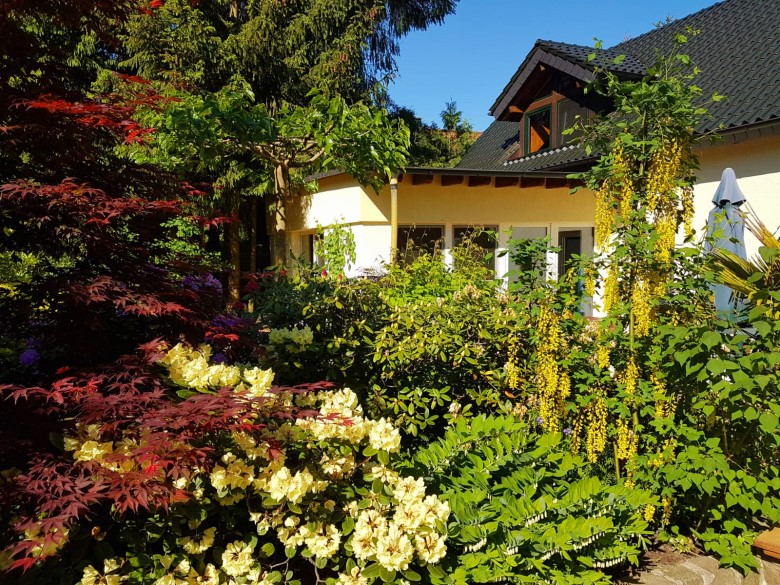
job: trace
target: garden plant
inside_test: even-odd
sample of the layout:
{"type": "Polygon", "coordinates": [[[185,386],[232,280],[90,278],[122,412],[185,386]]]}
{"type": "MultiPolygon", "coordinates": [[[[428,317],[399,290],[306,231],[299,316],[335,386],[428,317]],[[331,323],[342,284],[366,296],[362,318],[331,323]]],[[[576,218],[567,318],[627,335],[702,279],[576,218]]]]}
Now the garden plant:
{"type": "Polygon", "coordinates": [[[278,70],[276,94],[250,74],[234,42],[247,34],[253,2],[93,2],[40,3],[0,1],[0,47],[37,47],[15,59],[0,59],[0,140],[0,326],[0,583],[85,585],[316,584],[608,583],[641,564],[643,551],[664,541],[684,550],[702,549],[744,572],[757,568],[749,546],[757,531],[779,523],[780,317],[775,279],[779,243],[756,219],[750,224],[764,244],[759,265],[702,252],[690,229],[697,121],[706,114],[683,38],[639,80],[622,81],[600,70],[592,87],[615,105],[613,114],[583,122],[582,147],[601,158],[581,179],[596,198],[596,251],[555,280],[545,276],[549,241],[514,241],[507,252],[518,269],[505,283],[486,264],[476,238],[453,248],[447,264],[441,253],[412,250],[379,274],[346,278],[355,245],[346,227],[323,227],[317,250],[321,267],[287,261],[240,279],[236,257],[242,196],[272,193],[272,203],[304,183],[305,173],[342,165],[376,187],[403,162],[408,138],[369,97],[367,58],[380,70],[391,68],[397,35],[441,18],[454,4],[398,2],[353,22],[348,2],[333,18],[356,38],[377,27],[382,34],[367,55],[344,45],[318,54],[319,32],[305,25],[320,3],[280,3],[264,17],[284,19],[301,10],[289,33],[302,42],[299,50],[278,46],[311,66],[311,79],[278,70]],[[744,295],[744,310],[732,323],[714,313],[711,282],[725,282],[744,295]],[[148,43],[174,43],[189,31],[207,31],[211,49],[193,42],[177,61],[155,62],[148,43]],[[325,92],[332,64],[343,63],[341,95],[325,92]],[[226,263],[201,251],[221,230],[226,263]],[[586,319],[582,303],[601,298],[604,319],[586,319]],[[218,65],[207,59],[212,49],[225,57],[218,65]]]}

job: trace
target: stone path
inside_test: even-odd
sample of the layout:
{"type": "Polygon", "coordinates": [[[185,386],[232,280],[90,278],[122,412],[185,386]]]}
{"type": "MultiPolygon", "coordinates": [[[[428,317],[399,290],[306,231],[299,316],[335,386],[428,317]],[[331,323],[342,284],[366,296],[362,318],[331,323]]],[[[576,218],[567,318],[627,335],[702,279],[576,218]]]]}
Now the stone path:
{"type": "Polygon", "coordinates": [[[760,557],[761,571],[745,577],[734,569],[723,569],[719,567],[718,561],[711,557],[698,555],[685,555],[670,551],[651,554],[646,565],[637,576],[621,581],[621,585],[780,585],[780,561],[776,563],[760,557]]]}

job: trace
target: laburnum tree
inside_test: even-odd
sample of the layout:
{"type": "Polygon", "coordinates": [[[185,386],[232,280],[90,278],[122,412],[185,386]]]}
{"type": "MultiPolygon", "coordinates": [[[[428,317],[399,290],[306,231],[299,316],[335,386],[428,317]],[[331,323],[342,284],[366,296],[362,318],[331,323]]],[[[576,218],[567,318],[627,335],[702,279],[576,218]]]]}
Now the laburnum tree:
{"type": "MultiPolygon", "coordinates": [[[[278,215],[281,199],[303,185],[303,178],[334,167],[349,171],[362,180],[372,172],[387,174],[402,166],[406,133],[370,104],[381,101],[385,82],[394,71],[399,38],[408,32],[438,23],[454,10],[457,0],[395,0],[390,2],[313,0],[299,2],[208,0],[195,3],[184,0],[167,0],[152,15],[138,14],[127,23],[122,66],[129,72],[154,81],[161,92],[175,95],[183,101],[146,118],[146,124],[158,129],[148,143],[153,148],[143,156],[183,173],[199,172],[220,186],[211,202],[234,221],[227,223],[225,248],[232,267],[228,288],[231,300],[237,300],[240,264],[240,226],[236,220],[248,206],[253,221],[245,232],[256,238],[257,196],[265,197],[266,206],[278,215]]],[[[274,241],[272,258],[285,255],[284,246],[274,241]]],[[[251,246],[249,269],[256,269],[256,246],[251,246]]],[[[267,219],[273,232],[278,218],[267,219]]]]}

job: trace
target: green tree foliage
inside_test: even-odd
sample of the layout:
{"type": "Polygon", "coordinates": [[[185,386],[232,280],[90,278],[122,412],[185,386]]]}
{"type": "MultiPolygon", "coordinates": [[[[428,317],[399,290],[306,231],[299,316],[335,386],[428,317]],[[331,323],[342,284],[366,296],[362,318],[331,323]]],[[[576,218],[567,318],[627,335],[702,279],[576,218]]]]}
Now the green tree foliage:
{"type": "Polygon", "coordinates": [[[418,118],[412,109],[401,106],[396,106],[391,109],[392,117],[402,120],[410,131],[410,139],[409,156],[407,162],[409,166],[450,168],[455,166],[478,136],[469,122],[463,119],[463,114],[457,107],[456,102],[450,100],[441,113],[442,129],[436,123],[428,124],[418,118]]]}
{"type": "Polygon", "coordinates": [[[232,268],[229,277],[229,296],[231,301],[238,301],[239,277],[239,227],[237,218],[242,195],[268,196],[276,211],[275,217],[283,218],[284,199],[293,196],[303,185],[304,174],[336,168],[347,171],[362,183],[370,185],[377,191],[403,163],[408,134],[405,129],[391,123],[384,110],[372,108],[360,103],[349,106],[343,98],[313,94],[306,106],[284,105],[272,111],[262,104],[257,104],[248,86],[240,84],[227,87],[215,93],[180,93],[166,108],[148,108],[137,118],[146,126],[157,130],[145,143],[128,146],[127,151],[134,160],[160,165],[175,171],[206,174],[215,178],[223,208],[233,217],[228,232],[232,268]]]}
{"type": "MultiPolygon", "coordinates": [[[[229,294],[231,301],[238,301],[240,254],[238,217],[244,195],[266,196],[266,205],[278,213],[282,198],[291,195],[301,184],[301,177],[329,168],[339,168],[376,187],[374,170],[387,177],[403,164],[405,133],[387,122],[385,114],[355,102],[370,98],[378,80],[392,72],[400,35],[438,22],[454,10],[455,0],[399,0],[385,3],[316,1],[296,2],[217,0],[195,3],[184,0],[171,0],[130,20],[124,39],[124,67],[153,82],[180,101],[146,118],[146,123],[158,131],[148,142],[158,148],[156,162],[167,162],[179,172],[196,173],[219,186],[213,203],[225,214],[234,218],[226,228],[230,261],[229,294]],[[200,141],[208,133],[213,140],[200,141]]],[[[272,246],[277,256],[285,256],[275,217],[270,225],[275,237],[272,246]]]]}
{"type": "Polygon", "coordinates": [[[307,0],[292,2],[269,0],[204,0],[198,3],[187,0],[169,0],[151,14],[141,14],[129,24],[125,45],[128,55],[127,63],[144,77],[184,82],[214,93],[238,77],[250,85],[258,102],[270,106],[287,102],[302,105],[308,103],[307,94],[313,89],[341,96],[350,101],[365,99],[376,84],[394,72],[399,39],[412,30],[423,30],[433,24],[439,24],[454,10],[458,0],[390,0],[384,3],[373,0],[307,0]]]}

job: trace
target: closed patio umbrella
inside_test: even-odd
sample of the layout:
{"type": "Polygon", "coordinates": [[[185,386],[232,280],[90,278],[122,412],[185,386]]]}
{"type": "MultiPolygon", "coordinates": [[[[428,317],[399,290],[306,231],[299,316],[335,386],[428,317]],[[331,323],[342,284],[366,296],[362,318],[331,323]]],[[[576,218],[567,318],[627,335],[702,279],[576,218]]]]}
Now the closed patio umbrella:
{"type": "MultiPolygon", "coordinates": [[[[744,217],[740,207],[747,200],[738,185],[734,171],[730,168],[726,168],[723,172],[720,183],[712,199],[714,206],[709,214],[707,222],[707,238],[705,247],[708,251],[717,248],[729,251],[743,259],[747,259],[744,241],[744,232],[745,226],[744,217]]],[[[737,303],[733,298],[733,290],[724,284],[712,285],[716,310],[721,316],[733,318],[738,310],[737,303]]]]}

